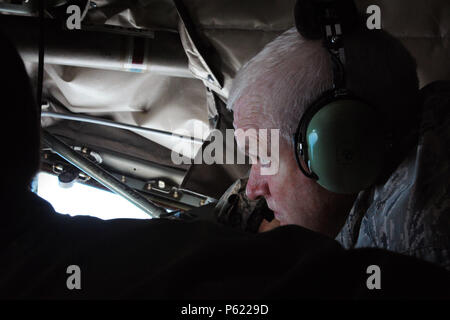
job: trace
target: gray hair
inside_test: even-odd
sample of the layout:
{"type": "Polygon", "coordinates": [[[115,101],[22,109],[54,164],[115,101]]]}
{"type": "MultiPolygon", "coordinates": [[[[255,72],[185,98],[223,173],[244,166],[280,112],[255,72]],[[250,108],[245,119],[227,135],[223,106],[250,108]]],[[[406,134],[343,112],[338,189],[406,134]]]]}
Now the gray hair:
{"type": "MultiPolygon", "coordinates": [[[[305,40],[295,28],[291,28],[265,46],[263,50],[244,65],[235,77],[226,108],[235,111],[235,116],[241,121],[252,121],[262,128],[278,128],[282,137],[290,145],[298,123],[306,107],[314,101],[323,92],[332,87],[332,68],[329,55],[320,41],[305,40]],[[241,106],[245,106],[245,112],[236,112],[241,106]]],[[[400,42],[382,30],[369,30],[362,28],[343,38],[346,55],[346,67],[347,87],[356,95],[368,102],[378,109],[386,120],[386,127],[393,130],[394,144],[403,145],[401,141],[412,128],[417,126],[416,118],[419,113],[418,84],[415,61],[400,42]]]]}
{"type": "Polygon", "coordinates": [[[331,87],[332,83],[331,65],[328,54],[324,49],[320,41],[305,41],[294,28],[288,30],[264,47],[264,49],[244,65],[235,77],[226,108],[232,110],[237,105],[247,105],[244,118],[258,117],[259,125],[265,128],[278,128],[282,137],[289,143],[305,107],[322,92],[331,87]]]}

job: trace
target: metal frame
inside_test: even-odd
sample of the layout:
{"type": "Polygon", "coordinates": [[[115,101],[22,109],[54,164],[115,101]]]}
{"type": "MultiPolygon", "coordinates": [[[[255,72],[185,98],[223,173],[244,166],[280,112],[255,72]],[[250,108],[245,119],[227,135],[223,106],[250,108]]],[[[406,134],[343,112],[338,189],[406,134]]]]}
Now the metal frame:
{"type": "Polygon", "coordinates": [[[158,218],[161,214],[165,214],[167,212],[162,208],[157,206],[136,191],[120,181],[101,167],[87,159],[47,131],[43,129],[42,136],[43,142],[55,152],[67,161],[99,182],[110,190],[120,195],[135,205],[154,218],[158,218]]]}
{"type": "Polygon", "coordinates": [[[177,134],[167,131],[156,129],[143,127],[121,123],[116,122],[108,120],[97,118],[91,116],[79,115],[65,114],[45,111],[41,113],[41,117],[49,117],[67,120],[83,122],[123,129],[135,132],[146,133],[146,134],[150,133],[168,136],[175,138],[183,139],[192,142],[203,144],[204,140],[198,138],[177,134]]]}

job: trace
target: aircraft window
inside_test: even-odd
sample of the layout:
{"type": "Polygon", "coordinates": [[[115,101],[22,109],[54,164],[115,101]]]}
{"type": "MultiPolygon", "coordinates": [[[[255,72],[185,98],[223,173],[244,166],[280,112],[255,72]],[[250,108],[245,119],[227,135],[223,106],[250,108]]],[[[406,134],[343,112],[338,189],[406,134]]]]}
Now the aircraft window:
{"type": "Polygon", "coordinates": [[[113,193],[80,183],[76,182],[69,188],[60,187],[57,176],[44,172],[40,172],[37,177],[38,179],[37,194],[52,204],[55,211],[73,216],[80,215],[87,215],[97,217],[105,220],[119,218],[126,218],[149,219],[150,216],[123,198],[113,193]]]}

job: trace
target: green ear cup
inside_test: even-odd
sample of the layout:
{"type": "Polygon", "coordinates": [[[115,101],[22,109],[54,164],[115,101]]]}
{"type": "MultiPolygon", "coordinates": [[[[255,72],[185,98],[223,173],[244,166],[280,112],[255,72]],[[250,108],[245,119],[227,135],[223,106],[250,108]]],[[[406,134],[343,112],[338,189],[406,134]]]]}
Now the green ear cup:
{"type": "Polygon", "coordinates": [[[344,99],[334,101],[323,107],[312,117],[307,127],[306,136],[309,167],[318,177],[317,182],[329,191],[345,194],[349,194],[358,192],[373,184],[380,173],[383,165],[383,138],[380,132],[381,120],[375,110],[361,101],[344,99]]]}

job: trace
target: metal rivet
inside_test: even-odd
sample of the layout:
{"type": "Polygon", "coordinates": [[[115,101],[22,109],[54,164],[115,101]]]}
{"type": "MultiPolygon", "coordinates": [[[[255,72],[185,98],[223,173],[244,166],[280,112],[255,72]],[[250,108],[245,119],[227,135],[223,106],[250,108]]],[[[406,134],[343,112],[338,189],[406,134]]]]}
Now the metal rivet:
{"type": "Polygon", "coordinates": [[[158,183],[158,188],[163,189],[165,188],[165,182],[161,180],[159,180],[158,183]]]}
{"type": "Polygon", "coordinates": [[[126,178],[127,177],[123,176],[122,175],[121,180],[124,184],[126,182],[126,178]]]}
{"type": "Polygon", "coordinates": [[[178,192],[176,191],[174,191],[173,196],[174,198],[178,198],[179,196],[178,192]]]}
{"type": "Polygon", "coordinates": [[[201,199],[199,203],[201,207],[202,206],[205,205],[205,201],[203,198],[202,201],[201,199]]]}
{"type": "Polygon", "coordinates": [[[152,190],[152,185],[151,184],[147,184],[146,187],[147,190],[152,190]]]}

